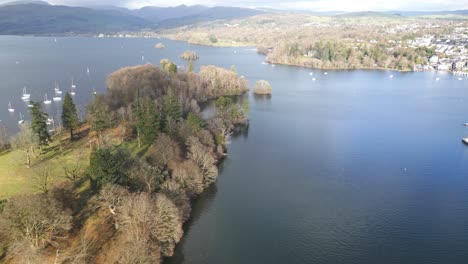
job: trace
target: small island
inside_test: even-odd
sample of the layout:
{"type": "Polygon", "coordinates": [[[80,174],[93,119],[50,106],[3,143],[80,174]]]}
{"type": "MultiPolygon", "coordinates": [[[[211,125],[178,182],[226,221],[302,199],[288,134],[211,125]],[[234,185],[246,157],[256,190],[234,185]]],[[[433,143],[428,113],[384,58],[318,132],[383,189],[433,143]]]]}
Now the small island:
{"type": "Polygon", "coordinates": [[[263,80],[258,80],[255,85],[253,90],[255,94],[260,95],[271,95],[272,91],[271,85],[267,81],[263,80]]]}
{"type": "Polygon", "coordinates": [[[193,61],[194,60],[198,60],[199,58],[199,56],[195,53],[197,52],[186,50],[188,51],[183,52],[179,57],[185,60],[193,61]]]}
{"type": "Polygon", "coordinates": [[[166,46],[162,43],[159,43],[155,45],[155,48],[158,49],[164,49],[165,47],[166,46]]]}

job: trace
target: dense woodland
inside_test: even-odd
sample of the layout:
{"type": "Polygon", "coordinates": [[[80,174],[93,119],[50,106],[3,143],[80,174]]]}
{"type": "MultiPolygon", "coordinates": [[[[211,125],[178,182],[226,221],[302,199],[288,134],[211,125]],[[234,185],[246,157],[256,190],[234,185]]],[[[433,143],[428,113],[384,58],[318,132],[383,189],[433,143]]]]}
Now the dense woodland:
{"type": "MultiPolygon", "coordinates": [[[[248,104],[241,106],[235,103],[231,97],[241,95],[248,90],[247,82],[233,71],[210,66],[203,66],[199,73],[177,72],[177,67],[167,67],[173,63],[166,60],[161,68],[149,65],[124,68],[110,75],[107,81],[108,91],[102,95],[96,95],[88,107],[88,117],[85,123],[79,124],[73,100],[68,94],[65,98],[62,116],[65,131],[61,134],[71,142],[84,142],[84,148],[92,148],[86,168],[64,167],[63,181],[51,183],[48,170],[40,172],[37,192],[16,195],[2,202],[0,209],[0,261],[7,263],[159,263],[164,258],[172,255],[183,234],[182,224],[190,218],[191,201],[216,180],[218,173],[217,165],[226,154],[226,147],[233,132],[247,125],[248,104]],[[208,120],[201,118],[199,103],[214,100],[216,115],[208,120]]],[[[33,103],[31,123],[24,124],[20,133],[11,140],[10,147],[24,151],[25,163],[29,168],[32,159],[38,159],[49,151],[48,145],[57,138],[49,136],[46,125],[47,117],[38,103],[33,103]]]]}
{"type": "Polygon", "coordinates": [[[330,17],[301,14],[265,14],[242,19],[182,27],[172,31],[163,31],[162,35],[175,39],[182,40],[197,44],[217,46],[255,46],[258,52],[267,55],[266,62],[302,66],[323,69],[354,69],[358,68],[383,69],[392,69],[404,71],[412,71],[417,64],[423,65],[428,63],[428,58],[433,54],[435,50],[424,48],[417,48],[408,44],[407,41],[428,35],[439,37],[449,34],[456,28],[467,24],[466,20],[418,18],[410,18],[398,16],[368,17],[330,17]]]}

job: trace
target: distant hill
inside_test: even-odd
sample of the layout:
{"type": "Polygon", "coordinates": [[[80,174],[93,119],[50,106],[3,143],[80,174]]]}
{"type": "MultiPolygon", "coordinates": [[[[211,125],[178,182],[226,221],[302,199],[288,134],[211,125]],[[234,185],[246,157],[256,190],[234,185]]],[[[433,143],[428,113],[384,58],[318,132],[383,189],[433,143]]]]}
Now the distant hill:
{"type": "Polygon", "coordinates": [[[468,16],[468,10],[456,10],[452,11],[390,11],[385,13],[399,14],[403,16],[422,16],[441,15],[459,15],[468,16]]]}
{"type": "Polygon", "coordinates": [[[122,13],[117,11],[107,10],[100,11],[87,8],[78,7],[54,6],[39,4],[20,4],[18,5],[8,5],[0,7],[0,34],[37,34],[70,33],[87,33],[112,32],[130,30],[137,30],[149,26],[149,22],[141,18],[122,13]]]}
{"type": "Polygon", "coordinates": [[[159,21],[158,26],[161,27],[175,27],[185,25],[195,24],[195,23],[211,21],[223,19],[234,19],[248,17],[265,13],[265,12],[259,10],[243,8],[233,7],[211,7],[187,16],[176,17],[159,21]]]}
{"type": "Polygon", "coordinates": [[[15,1],[9,2],[2,4],[0,4],[0,6],[16,5],[27,4],[47,5],[51,5],[49,3],[45,1],[33,0],[18,0],[20,1],[15,1]]]}
{"type": "Polygon", "coordinates": [[[400,16],[398,14],[381,12],[369,11],[363,11],[361,12],[353,12],[342,14],[336,15],[336,17],[346,17],[350,18],[363,17],[396,17],[400,16]]]}
{"type": "Polygon", "coordinates": [[[145,28],[174,27],[213,20],[241,18],[263,13],[262,11],[252,9],[232,7],[209,7],[197,5],[193,6],[159,7],[146,7],[134,10],[111,6],[74,7],[50,5],[46,2],[36,1],[19,1],[0,6],[0,34],[11,34],[15,35],[30,34],[99,33],[106,33],[141,30],[145,28]]]}
{"type": "Polygon", "coordinates": [[[131,10],[131,13],[135,15],[150,21],[155,22],[159,22],[164,20],[173,19],[178,19],[178,18],[194,16],[203,12],[211,8],[204,6],[200,5],[188,6],[184,5],[180,5],[175,7],[154,7],[150,6],[135,10],[131,10]]]}

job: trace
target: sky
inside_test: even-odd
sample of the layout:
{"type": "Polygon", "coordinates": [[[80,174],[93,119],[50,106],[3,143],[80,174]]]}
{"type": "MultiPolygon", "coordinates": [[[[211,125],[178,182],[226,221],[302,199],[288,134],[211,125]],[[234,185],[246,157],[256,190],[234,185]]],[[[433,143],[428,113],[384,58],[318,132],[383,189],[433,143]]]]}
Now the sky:
{"type": "MultiPolygon", "coordinates": [[[[393,10],[408,11],[432,11],[451,10],[468,9],[468,0],[311,0],[307,1],[301,0],[173,0],[169,1],[165,0],[48,0],[52,4],[56,4],[76,6],[105,5],[111,5],[124,7],[133,9],[145,6],[173,6],[182,4],[191,5],[198,4],[212,6],[229,6],[252,7],[259,7],[280,9],[297,10],[326,11],[389,11],[393,10]]],[[[0,0],[0,3],[12,1],[13,0],[0,0]]]]}

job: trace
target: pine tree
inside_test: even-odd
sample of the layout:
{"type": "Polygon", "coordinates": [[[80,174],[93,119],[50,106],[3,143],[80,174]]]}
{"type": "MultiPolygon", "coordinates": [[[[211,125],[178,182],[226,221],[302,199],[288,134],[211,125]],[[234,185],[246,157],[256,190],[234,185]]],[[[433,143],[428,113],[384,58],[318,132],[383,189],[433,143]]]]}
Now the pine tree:
{"type": "Polygon", "coordinates": [[[141,146],[141,143],[146,144],[151,144],[156,138],[160,130],[160,115],[157,107],[156,102],[148,98],[136,101],[134,108],[134,114],[135,122],[138,134],[139,146],[141,146]]]}
{"type": "Polygon", "coordinates": [[[64,100],[62,114],[62,120],[63,126],[64,128],[69,130],[70,132],[70,139],[73,139],[73,131],[79,126],[79,122],[76,107],[74,103],[72,98],[69,93],[66,93],[64,100]]]}
{"type": "Polygon", "coordinates": [[[41,106],[38,102],[31,102],[32,107],[30,108],[31,116],[31,129],[33,133],[37,136],[38,142],[40,147],[47,145],[51,139],[47,129],[47,120],[48,116],[47,113],[43,112],[41,106]]]}
{"type": "Polygon", "coordinates": [[[164,124],[164,128],[167,129],[166,124],[167,126],[168,120],[177,121],[182,117],[182,107],[176,96],[174,94],[172,90],[169,90],[167,94],[164,96],[163,101],[164,124]]]}
{"type": "Polygon", "coordinates": [[[106,105],[102,96],[96,96],[94,101],[88,107],[88,119],[91,125],[92,130],[96,131],[99,139],[100,139],[102,131],[112,126],[112,116],[110,111],[107,105],[106,105]]]}

